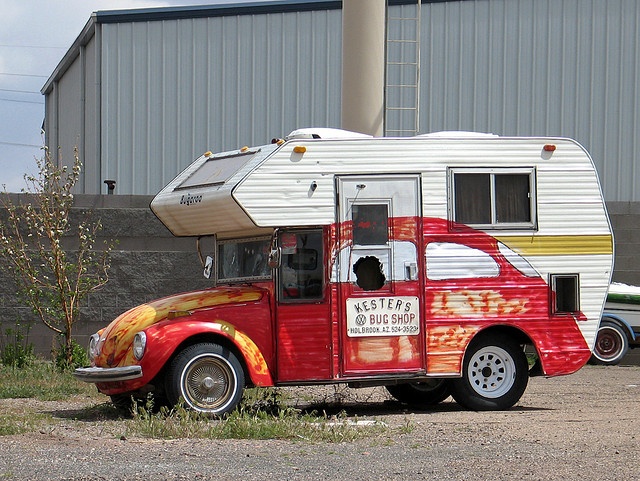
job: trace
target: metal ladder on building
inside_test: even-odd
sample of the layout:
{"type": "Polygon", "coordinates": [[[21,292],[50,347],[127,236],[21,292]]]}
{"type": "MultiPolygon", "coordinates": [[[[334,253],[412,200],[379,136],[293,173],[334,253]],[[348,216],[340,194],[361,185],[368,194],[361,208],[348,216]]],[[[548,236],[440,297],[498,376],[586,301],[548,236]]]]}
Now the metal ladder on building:
{"type": "Polygon", "coordinates": [[[411,136],[419,134],[420,70],[420,38],[421,0],[416,0],[416,4],[410,4],[394,7],[394,16],[388,15],[386,31],[386,70],[385,93],[385,112],[384,127],[386,136],[411,136]]]}

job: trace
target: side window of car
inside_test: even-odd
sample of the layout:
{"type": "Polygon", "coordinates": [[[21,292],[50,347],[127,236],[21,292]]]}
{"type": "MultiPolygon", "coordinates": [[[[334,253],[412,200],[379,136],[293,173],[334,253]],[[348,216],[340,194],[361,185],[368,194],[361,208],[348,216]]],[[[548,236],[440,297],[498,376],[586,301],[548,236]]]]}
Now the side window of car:
{"type": "Polygon", "coordinates": [[[463,279],[470,278],[480,278],[497,277],[500,272],[499,264],[489,254],[478,249],[461,244],[446,242],[430,242],[426,249],[426,253],[427,279],[432,280],[463,279]]]}
{"type": "Polygon", "coordinates": [[[379,203],[371,203],[353,204],[352,208],[353,230],[353,259],[352,271],[355,276],[355,284],[360,288],[366,291],[380,290],[388,279],[385,273],[389,268],[390,253],[389,234],[389,205],[386,201],[379,203]]]}
{"type": "Polygon", "coordinates": [[[317,301],[323,299],[323,286],[324,270],[322,236],[322,230],[306,230],[302,231],[282,231],[279,238],[279,245],[282,251],[281,267],[279,273],[279,297],[282,302],[311,301],[317,301]]]}

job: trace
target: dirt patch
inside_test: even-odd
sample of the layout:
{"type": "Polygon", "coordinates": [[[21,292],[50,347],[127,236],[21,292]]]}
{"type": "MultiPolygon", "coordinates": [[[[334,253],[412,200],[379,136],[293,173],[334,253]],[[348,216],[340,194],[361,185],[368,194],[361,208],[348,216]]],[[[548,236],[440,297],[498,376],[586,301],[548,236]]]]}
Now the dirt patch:
{"type": "MultiPolygon", "coordinates": [[[[351,418],[382,421],[391,428],[381,436],[370,437],[351,443],[311,443],[301,439],[295,441],[197,440],[192,439],[166,440],[130,438],[123,431],[123,422],[117,419],[79,418],[86,406],[96,405],[96,398],[73,399],[68,402],[39,402],[32,400],[0,400],[0,409],[3,413],[20,410],[54,420],[35,431],[24,434],[0,437],[0,479],[41,480],[65,480],[234,479],[255,480],[288,478],[299,480],[349,479],[392,480],[436,479],[443,480],[566,480],[637,479],[636,466],[640,460],[640,423],[636,411],[640,397],[640,367],[604,367],[588,366],[574,375],[549,379],[533,378],[520,402],[512,410],[501,412],[466,412],[450,399],[429,411],[412,410],[390,400],[382,388],[336,394],[347,398],[343,407],[351,418]]],[[[299,390],[299,403],[335,398],[336,390],[324,387],[299,390]]]]}

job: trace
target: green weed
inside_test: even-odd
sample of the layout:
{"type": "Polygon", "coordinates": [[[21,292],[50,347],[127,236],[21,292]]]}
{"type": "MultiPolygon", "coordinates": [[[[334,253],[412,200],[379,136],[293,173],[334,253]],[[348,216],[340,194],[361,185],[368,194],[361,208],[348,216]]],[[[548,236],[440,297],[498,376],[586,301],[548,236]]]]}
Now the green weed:
{"type": "Polygon", "coordinates": [[[22,368],[33,363],[35,359],[33,344],[28,341],[31,328],[31,324],[27,323],[26,328],[19,323],[15,323],[15,328],[7,328],[2,336],[0,336],[0,364],[15,368],[22,368]]]}
{"type": "Polygon", "coordinates": [[[384,430],[384,425],[374,424],[364,426],[358,425],[357,421],[349,420],[344,413],[329,418],[326,414],[306,413],[288,405],[280,391],[268,388],[247,389],[238,409],[222,419],[217,419],[185,409],[179,405],[172,409],[162,408],[155,413],[152,404],[145,407],[137,406],[134,410],[133,419],[127,422],[127,436],[137,436],[168,439],[183,438],[218,439],[268,439],[320,441],[335,443],[346,442],[377,434],[384,430]]]}
{"type": "Polygon", "coordinates": [[[50,363],[42,361],[36,361],[31,365],[21,369],[4,366],[0,366],[0,399],[17,398],[34,398],[45,401],[62,400],[74,395],[95,392],[95,387],[76,381],[69,372],[60,372],[50,363]]]}
{"type": "MultiPolygon", "coordinates": [[[[105,436],[165,439],[273,439],[336,443],[349,442],[366,437],[387,436],[393,432],[383,424],[374,422],[360,423],[357,417],[349,416],[343,411],[332,409],[333,416],[321,410],[300,409],[296,407],[296,400],[288,399],[286,391],[273,388],[247,389],[238,409],[221,419],[186,410],[179,405],[171,409],[155,407],[151,398],[145,403],[134,405],[132,418],[123,418],[120,411],[110,402],[105,402],[104,397],[96,393],[94,386],[77,381],[70,373],[58,370],[54,363],[40,361],[24,369],[0,367],[0,399],[19,398],[34,398],[41,401],[62,401],[73,398],[74,402],[67,410],[58,408],[55,413],[42,413],[31,407],[22,407],[20,403],[0,415],[0,436],[55,428],[60,419],[64,419],[66,424],[94,422],[99,424],[95,428],[105,436]],[[77,398],[96,402],[78,407],[77,398]]],[[[398,433],[406,433],[411,427],[403,426],[398,433]]]]}

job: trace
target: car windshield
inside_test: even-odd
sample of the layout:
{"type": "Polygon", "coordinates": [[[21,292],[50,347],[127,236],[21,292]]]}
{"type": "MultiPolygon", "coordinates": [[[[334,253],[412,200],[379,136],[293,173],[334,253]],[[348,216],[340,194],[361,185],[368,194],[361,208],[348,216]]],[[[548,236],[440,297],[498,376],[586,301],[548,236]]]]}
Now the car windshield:
{"type": "Polygon", "coordinates": [[[270,243],[270,238],[253,238],[218,242],[217,263],[217,277],[218,281],[241,281],[270,278],[271,276],[271,270],[268,265],[268,258],[270,243]]]}

